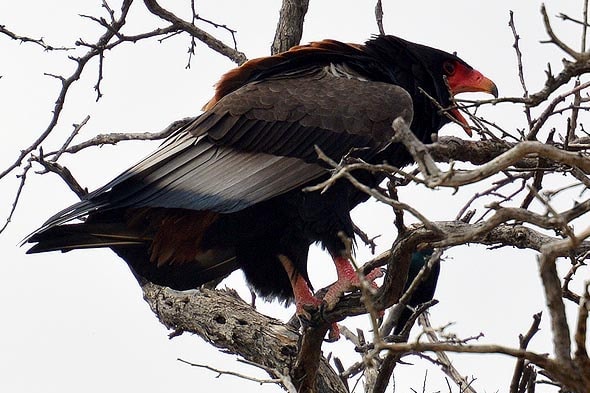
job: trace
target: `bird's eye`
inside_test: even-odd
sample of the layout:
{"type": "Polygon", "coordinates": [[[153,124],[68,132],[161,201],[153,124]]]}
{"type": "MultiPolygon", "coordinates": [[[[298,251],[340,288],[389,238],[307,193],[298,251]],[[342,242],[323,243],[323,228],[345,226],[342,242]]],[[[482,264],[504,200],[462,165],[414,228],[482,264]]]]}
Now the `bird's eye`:
{"type": "Polygon", "coordinates": [[[452,76],[455,72],[455,66],[453,63],[449,62],[445,62],[443,65],[443,69],[446,75],[448,76],[452,76]]]}

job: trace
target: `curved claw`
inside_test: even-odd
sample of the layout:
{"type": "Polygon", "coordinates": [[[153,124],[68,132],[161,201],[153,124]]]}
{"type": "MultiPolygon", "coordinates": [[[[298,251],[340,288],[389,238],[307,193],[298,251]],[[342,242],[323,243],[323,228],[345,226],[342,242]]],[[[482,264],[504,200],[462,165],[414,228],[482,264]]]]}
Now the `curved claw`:
{"type": "MultiPolygon", "coordinates": [[[[347,259],[339,257],[334,259],[338,275],[338,279],[328,290],[323,299],[325,309],[329,311],[334,308],[344,293],[352,291],[361,288],[361,281],[357,273],[347,259]]],[[[369,282],[372,288],[377,289],[378,285],[373,281],[384,275],[384,270],[380,268],[375,268],[364,277],[369,282]]]]}
{"type": "MultiPolygon", "coordinates": [[[[313,299],[316,299],[318,303],[317,305],[313,304],[303,304],[299,303],[296,310],[296,314],[300,322],[301,327],[305,329],[312,326],[311,322],[312,318],[310,312],[316,311],[320,312],[323,319],[324,315],[324,304],[325,303],[314,297],[313,299]]],[[[331,324],[328,334],[328,337],[323,341],[328,342],[334,342],[339,340],[340,336],[340,330],[336,322],[331,324]]]]}
{"type": "Polygon", "coordinates": [[[329,330],[328,337],[328,338],[324,340],[327,342],[334,342],[339,340],[340,336],[340,329],[335,321],[334,323],[332,323],[329,330]]]}

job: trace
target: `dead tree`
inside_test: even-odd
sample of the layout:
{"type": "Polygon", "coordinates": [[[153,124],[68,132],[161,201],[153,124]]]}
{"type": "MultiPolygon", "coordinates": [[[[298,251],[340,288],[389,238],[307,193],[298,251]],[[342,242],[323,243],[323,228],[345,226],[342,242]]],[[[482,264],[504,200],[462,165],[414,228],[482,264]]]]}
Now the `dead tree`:
{"type": "MultiPolygon", "coordinates": [[[[586,49],[588,0],[582,1],[581,17],[559,14],[562,21],[579,27],[582,35],[578,50],[560,38],[551,27],[556,21],[543,6],[541,11],[548,42],[565,57],[560,69],[547,68],[545,86],[532,92],[526,82],[519,32],[511,12],[509,20],[522,95],[482,101],[457,100],[451,108],[439,108],[444,112],[457,107],[469,116],[479,137],[475,142],[446,136],[427,146],[416,139],[403,121],[394,122],[396,141],[405,144],[418,165],[407,170],[350,159],[339,163],[325,159],[333,168],[332,178],[308,190],[317,193],[343,177],[394,211],[396,238],[389,251],[359,266],[364,273],[381,266],[388,270],[380,289],[349,294],[329,313],[314,315],[313,324],[301,330],[296,321],[286,323],[259,313],[231,290],[204,288],[184,294],[146,282],[142,283],[145,298],[160,321],[176,335],[186,332],[195,333],[216,347],[236,354],[267,371],[271,378],[267,382],[276,383],[289,391],[347,392],[351,380],[362,373],[366,392],[385,392],[398,363],[412,354],[431,360],[459,386],[461,392],[476,391],[449,360],[453,353],[505,354],[515,363],[513,379],[505,382],[510,392],[531,392],[539,381],[572,392],[590,392],[590,365],[586,337],[590,301],[587,262],[590,256],[590,199],[586,196],[590,183],[590,134],[585,130],[590,88],[590,52],[586,49]],[[424,333],[409,341],[409,324],[398,337],[391,334],[393,325],[411,293],[448,249],[468,244],[482,244],[492,249],[506,247],[535,250],[547,305],[546,313],[533,315],[530,329],[519,337],[520,347],[478,344],[477,337],[457,338],[431,326],[425,312],[435,301],[416,308],[410,322],[419,321],[424,333]],[[462,189],[475,183],[478,187],[462,208],[446,221],[432,221],[409,202],[399,199],[397,191],[411,184],[420,184],[425,189],[462,189]],[[342,329],[345,336],[356,348],[361,358],[346,367],[341,359],[322,356],[322,341],[331,323],[362,314],[372,315],[372,333],[342,329]],[[518,129],[497,119],[478,116],[479,109],[493,106],[518,106],[526,119],[526,128],[518,129]],[[551,320],[553,352],[548,355],[527,350],[543,317],[551,320]],[[436,250],[421,274],[404,291],[412,251],[427,246],[436,250]],[[368,188],[356,180],[353,173],[359,169],[385,173],[389,181],[383,187],[368,188]],[[576,305],[575,326],[568,325],[565,303],[576,305]],[[560,276],[556,266],[570,263],[568,274],[560,276]],[[574,201],[567,206],[557,201],[564,198],[574,201]],[[383,323],[378,322],[380,311],[386,311],[383,323]],[[560,176],[558,186],[550,180],[560,176]]],[[[59,150],[43,151],[44,142],[55,130],[73,87],[79,82],[90,61],[99,60],[95,88],[96,100],[101,99],[106,53],[125,44],[167,39],[181,34],[189,40],[188,68],[193,60],[197,40],[240,65],[248,57],[238,49],[235,30],[200,16],[193,1],[191,20],[183,19],[154,0],[124,0],[117,9],[103,1],[100,15],[81,15],[102,29],[102,35],[93,43],[80,39],[70,45],[48,44],[49,38],[33,38],[14,32],[8,24],[0,24],[0,37],[38,46],[44,51],[68,53],[81,47],[86,52],[71,57],[75,67],[71,75],[50,75],[62,85],[47,125],[30,145],[15,152],[15,159],[0,172],[0,181],[16,173],[19,181],[1,233],[11,221],[28,179],[35,173],[55,173],[81,198],[87,191],[62,162],[62,157],[75,154],[87,148],[131,140],[161,140],[192,119],[176,120],[158,133],[112,133],[97,135],[83,142],[74,142],[89,117],[75,125],[59,150]],[[126,33],[132,5],[146,10],[158,18],[159,27],[132,34],[126,33]],[[229,38],[229,45],[200,26],[215,27],[229,38]]],[[[301,38],[308,0],[284,0],[271,50],[276,53],[297,44],[301,38]]],[[[375,8],[379,29],[383,32],[381,0],[375,8]]],[[[359,230],[359,235],[370,244],[370,239],[359,230]]]]}

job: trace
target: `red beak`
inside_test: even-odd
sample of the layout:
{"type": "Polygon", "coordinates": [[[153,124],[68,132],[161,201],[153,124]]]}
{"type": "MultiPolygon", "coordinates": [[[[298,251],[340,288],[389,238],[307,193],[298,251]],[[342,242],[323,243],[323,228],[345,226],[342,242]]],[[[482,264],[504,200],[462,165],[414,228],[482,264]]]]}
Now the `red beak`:
{"type": "MultiPolygon", "coordinates": [[[[460,93],[469,92],[482,92],[492,94],[496,99],[498,96],[498,90],[496,85],[488,78],[483,75],[478,71],[457,63],[456,65],[455,72],[446,78],[453,96],[460,93]]],[[[471,129],[469,125],[457,108],[450,110],[450,113],[463,127],[466,133],[470,136],[472,135],[471,129]]]]}

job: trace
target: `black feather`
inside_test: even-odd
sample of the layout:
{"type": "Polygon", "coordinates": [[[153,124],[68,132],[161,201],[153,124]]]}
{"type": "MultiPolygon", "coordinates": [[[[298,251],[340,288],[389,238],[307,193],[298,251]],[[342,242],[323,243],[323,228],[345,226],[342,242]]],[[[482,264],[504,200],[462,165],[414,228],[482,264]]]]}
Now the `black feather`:
{"type": "MultiPolygon", "coordinates": [[[[110,247],[127,262],[137,276],[178,289],[192,288],[242,267],[250,283],[264,296],[275,296],[287,300],[293,296],[288,277],[278,259],[279,254],[286,256],[308,283],[307,257],[309,245],[317,241],[333,255],[340,255],[344,247],[339,233],[354,237],[350,210],[368,197],[344,180],[337,181],[326,193],[308,193],[301,190],[327,178],[326,164],[317,160],[316,145],[337,162],[352,149],[369,162],[387,162],[400,167],[411,163],[411,156],[398,144],[390,145],[392,120],[401,115],[412,124],[412,130],[424,143],[448,121],[422,93],[421,88],[443,105],[449,103],[450,97],[440,70],[443,62],[450,59],[460,61],[456,56],[390,36],[378,36],[363,45],[352,45],[329,40],[300,47],[276,56],[253,60],[226,75],[218,85],[215,97],[207,106],[206,112],[166,141],[160,149],[78,203],[63,210],[50,219],[27,240],[36,244],[28,252],[94,247],[110,247]],[[69,224],[74,219],[86,218],[85,223],[69,224]]],[[[366,185],[375,186],[383,180],[382,175],[355,173],[366,185]]]]}

